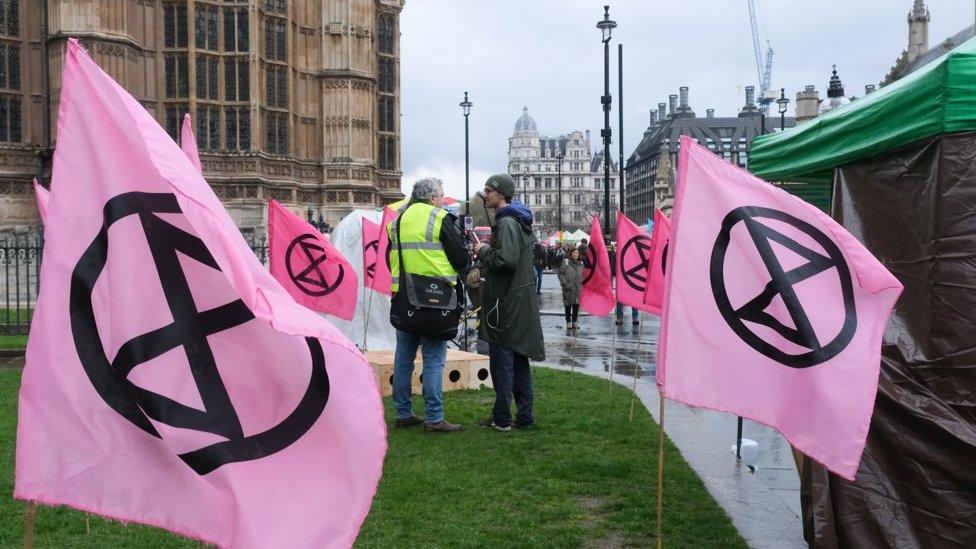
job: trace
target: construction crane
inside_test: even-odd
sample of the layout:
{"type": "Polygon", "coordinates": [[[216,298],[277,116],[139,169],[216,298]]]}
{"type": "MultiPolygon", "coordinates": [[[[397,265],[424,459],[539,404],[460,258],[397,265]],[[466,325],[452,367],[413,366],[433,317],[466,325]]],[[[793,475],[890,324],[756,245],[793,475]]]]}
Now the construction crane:
{"type": "Polygon", "coordinates": [[[767,50],[764,58],[760,43],[759,29],[756,4],[755,0],[747,0],[749,12],[752,33],[759,88],[759,93],[758,100],[760,104],[760,108],[765,113],[768,109],[768,105],[772,102],[772,98],[767,97],[770,86],[774,51],[769,40],[767,39],[767,50]]]}

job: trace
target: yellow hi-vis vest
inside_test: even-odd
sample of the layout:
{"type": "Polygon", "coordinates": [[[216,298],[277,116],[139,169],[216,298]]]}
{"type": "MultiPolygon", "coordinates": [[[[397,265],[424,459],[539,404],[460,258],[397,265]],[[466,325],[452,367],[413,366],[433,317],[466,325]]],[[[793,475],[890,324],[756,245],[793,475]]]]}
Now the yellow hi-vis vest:
{"type": "Polygon", "coordinates": [[[450,263],[440,240],[440,231],[448,211],[425,203],[415,203],[408,206],[399,218],[391,222],[388,227],[390,258],[390,269],[392,280],[391,288],[393,292],[398,292],[400,279],[400,264],[397,243],[397,223],[400,222],[400,234],[403,259],[409,273],[441,278],[450,282],[452,286],[456,284],[458,273],[450,263]]]}

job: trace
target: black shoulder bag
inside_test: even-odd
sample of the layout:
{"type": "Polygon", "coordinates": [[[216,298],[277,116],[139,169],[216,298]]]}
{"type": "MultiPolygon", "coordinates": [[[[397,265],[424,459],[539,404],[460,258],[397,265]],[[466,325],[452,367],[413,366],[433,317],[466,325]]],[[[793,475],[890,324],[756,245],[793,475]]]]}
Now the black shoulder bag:
{"type": "Polygon", "coordinates": [[[396,219],[396,234],[400,276],[398,292],[394,294],[391,304],[390,322],[397,329],[414,335],[447,341],[456,337],[463,305],[458,297],[458,293],[448,280],[441,278],[409,273],[403,260],[400,230],[400,221],[409,207],[396,219]]]}

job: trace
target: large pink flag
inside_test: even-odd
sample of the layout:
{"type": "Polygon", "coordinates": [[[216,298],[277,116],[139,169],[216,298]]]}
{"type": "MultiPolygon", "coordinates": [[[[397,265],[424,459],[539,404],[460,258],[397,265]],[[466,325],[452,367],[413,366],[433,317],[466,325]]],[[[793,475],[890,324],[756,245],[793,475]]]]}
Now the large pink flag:
{"type": "Polygon", "coordinates": [[[794,446],[845,479],[854,479],[865,443],[877,388],[882,338],[887,321],[903,285],[849,233],[818,209],[729,163],[683,136],[680,144],[679,175],[667,269],[657,380],[664,396],[694,405],[738,414],[778,429],[794,446]]]}
{"type": "Polygon", "coordinates": [[[40,220],[42,224],[46,224],[47,220],[47,212],[49,207],[50,197],[50,191],[39,184],[36,178],[33,181],[33,186],[35,193],[35,198],[40,220]]]}
{"type": "Polygon", "coordinates": [[[609,257],[600,225],[599,217],[594,215],[591,224],[591,242],[587,249],[582,288],[580,299],[580,306],[590,314],[598,316],[608,315],[613,309],[615,304],[611,282],[611,273],[609,257]]]}
{"type": "Polygon", "coordinates": [[[364,274],[364,287],[372,287],[375,276],[379,256],[378,251],[378,247],[380,235],[380,225],[372,222],[363,216],[362,221],[363,272],[364,274]]]}
{"type": "Polygon", "coordinates": [[[185,154],[197,170],[202,173],[202,164],[199,155],[198,146],[193,128],[190,113],[185,113],[181,129],[181,148],[185,154]]]}
{"type": "Polygon", "coordinates": [[[650,246],[651,258],[647,271],[646,279],[647,279],[643,300],[646,310],[654,314],[660,315],[663,305],[666,261],[670,238],[670,220],[659,209],[655,209],[654,216],[654,223],[650,246]]]}
{"type": "Polygon", "coordinates": [[[334,315],[347,320],[353,320],[358,294],[358,278],[352,266],[328,240],[313,226],[273,200],[269,200],[268,207],[269,259],[270,272],[297,302],[313,310],[334,315]]]}
{"type": "Polygon", "coordinates": [[[348,547],[354,542],[380,479],[386,445],[382,405],[371,368],[352,343],[324,318],[296,304],[257,259],[206,182],[173,141],[141,105],[99,68],[73,38],[65,54],[53,171],[52,216],[46,229],[41,291],[29,340],[18,409],[14,497],[54,505],[66,505],[115,519],[153,525],[227,548],[348,547]]]}
{"type": "Polygon", "coordinates": [[[379,236],[376,251],[377,259],[375,263],[375,269],[371,279],[365,286],[387,295],[392,295],[392,275],[390,269],[390,245],[387,227],[397,216],[397,212],[388,206],[383,208],[383,213],[380,225],[379,236]]]}
{"type": "Polygon", "coordinates": [[[644,302],[644,295],[647,283],[651,258],[651,238],[643,228],[636,225],[622,212],[618,212],[617,216],[616,255],[616,298],[619,303],[647,311],[652,311],[644,302]]]}

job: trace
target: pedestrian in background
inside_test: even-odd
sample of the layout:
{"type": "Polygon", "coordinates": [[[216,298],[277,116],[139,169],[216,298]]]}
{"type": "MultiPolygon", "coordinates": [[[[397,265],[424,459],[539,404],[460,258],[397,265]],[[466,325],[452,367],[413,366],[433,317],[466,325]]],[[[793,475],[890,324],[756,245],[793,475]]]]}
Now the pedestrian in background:
{"type": "Polygon", "coordinates": [[[579,249],[572,249],[569,255],[559,270],[558,277],[562,290],[562,295],[565,313],[566,330],[579,329],[578,317],[579,313],[579,305],[583,276],[583,265],[579,249]]]}
{"type": "MultiPolygon", "coordinates": [[[[468,253],[459,229],[452,215],[443,209],[444,193],[441,179],[425,178],[415,182],[408,205],[388,229],[392,249],[391,262],[393,301],[408,299],[407,292],[398,291],[407,282],[406,274],[437,278],[448,281],[458,291],[459,273],[467,267],[468,253]],[[406,272],[401,272],[400,257],[406,272]]],[[[422,328],[414,333],[397,329],[392,388],[396,416],[395,427],[401,428],[424,424],[424,432],[450,432],[458,430],[461,426],[444,421],[442,389],[442,376],[446,358],[447,340],[422,328]],[[425,417],[421,418],[413,414],[411,384],[417,350],[422,347],[423,362],[423,394],[425,405],[425,417]]]]}
{"type": "Polygon", "coordinates": [[[542,275],[548,264],[547,252],[544,245],[540,242],[536,241],[534,248],[534,265],[536,273],[536,291],[537,295],[541,295],[542,275]]]}
{"type": "Polygon", "coordinates": [[[550,255],[549,268],[554,271],[559,269],[566,257],[562,242],[557,242],[555,246],[550,251],[550,255]]]}
{"type": "Polygon", "coordinates": [[[589,245],[587,238],[582,238],[577,248],[580,254],[580,260],[584,267],[589,267],[588,249],[589,245]]]}
{"type": "Polygon", "coordinates": [[[476,241],[475,246],[483,276],[482,293],[481,325],[490,348],[490,368],[495,394],[495,401],[491,417],[477,423],[482,427],[508,432],[512,427],[525,428],[534,425],[532,380],[529,359],[540,361],[545,359],[544,345],[537,294],[532,290],[536,283],[533,262],[533,247],[536,241],[532,228],[533,214],[525,204],[511,202],[515,192],[515,181],[505,173],[491,176],[487,181],[483,192],[485,203],[496,210],[496,221],[490,246],[476,241]],[[513,423],[511,414],[511,401],[514,396],[517,412],[513,423]]]}
{"type": "MultiPolygon", "coordinates": [[[[621,278],[616,276],[617,275],[616,270],[617,265],[616,258],[616,243],[611,243],[611,247],[608,253],[610,262],[611,272],[615,284],[623,283],[622,282],[621,278]]],[[[615,324],[619,326],[623,324],[623,315],[624,305],[618,302],[615,308],[615,324]]],[[[639,309],[631,307],[632,325],[636,326],[639,325],[639,309]]]]}

